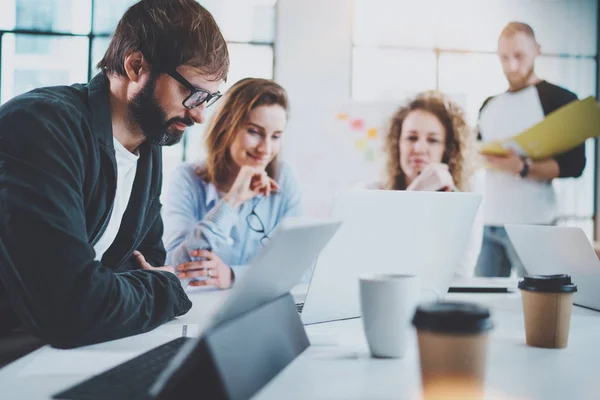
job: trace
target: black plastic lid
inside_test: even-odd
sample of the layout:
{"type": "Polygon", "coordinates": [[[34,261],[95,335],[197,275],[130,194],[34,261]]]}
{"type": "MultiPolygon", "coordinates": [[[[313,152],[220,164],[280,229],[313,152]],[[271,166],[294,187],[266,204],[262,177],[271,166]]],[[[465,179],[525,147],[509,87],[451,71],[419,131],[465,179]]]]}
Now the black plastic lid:
{"type": "Polygon", "coordinates": [[[485,332],[493,328],[493,324],[491,320],[488,308],[471,303],[457,302],[434,302],[420,305],[415,312],[412,322],[416,329],[436,332],[466,334],[473,334],[485,332]]]}
{"type": "Polygon", "coordinates": [[[565,274],[559,274],[555,275],[548,275],[526,276],[518,283],[518,289],[535,292],[556,293],[572,293],[577,292],[577,286],[573,284],[569,275],[565,274]]]}

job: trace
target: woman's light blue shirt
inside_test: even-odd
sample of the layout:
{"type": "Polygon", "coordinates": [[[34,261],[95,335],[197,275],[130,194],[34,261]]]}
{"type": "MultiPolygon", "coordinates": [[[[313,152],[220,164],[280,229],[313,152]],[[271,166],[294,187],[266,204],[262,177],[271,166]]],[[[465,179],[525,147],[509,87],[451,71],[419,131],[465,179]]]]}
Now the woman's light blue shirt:
{"type": "Polygon", "coordinates": [[[302,211],[300,186],[290,166],[281,162],[277,182],[281,189],[267,197],[261,195],[244,203],[236,210],[222,200],[223,196],[212,183],[206,182],[197,175],[195,171],[199,164],[185,163],[177,167],[172,176],[163,214],[165,230],[163,238],[167,254],[167,264],[176,266],[183,262],[193,261],[188,252],[193,250],[211,248],[236,274],[242,270],[263,246],[260,242],[264,235],[251,229],[246,219],[256,204],[255,212],[263,223],[268,236],[284,217],[301,215],[302,211]]]}

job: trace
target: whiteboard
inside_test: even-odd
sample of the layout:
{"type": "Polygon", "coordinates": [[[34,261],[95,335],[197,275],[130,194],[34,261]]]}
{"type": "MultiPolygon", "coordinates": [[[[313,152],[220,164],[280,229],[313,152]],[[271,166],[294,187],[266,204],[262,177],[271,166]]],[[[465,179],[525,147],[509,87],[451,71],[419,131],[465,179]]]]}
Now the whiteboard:
{"type": "Polygon", "coordinates": [[[302,104],[292,103],[289,122],[285,133],[281,158],[291,164],[298,177],[303,190],[303,201],[306,215],[322,217],[329,215],[336,191],[338,191],[381,180],[385,159],[383,151],[383,141],[391,117],[401,103],[397,101],[389,102],[355,102],[333,104],[302,104]]]}

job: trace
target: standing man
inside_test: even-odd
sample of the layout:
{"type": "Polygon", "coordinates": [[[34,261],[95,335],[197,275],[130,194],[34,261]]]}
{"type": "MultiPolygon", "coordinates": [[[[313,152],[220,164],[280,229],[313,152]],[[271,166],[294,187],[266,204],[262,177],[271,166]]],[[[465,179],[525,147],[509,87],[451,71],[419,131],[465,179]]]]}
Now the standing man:
{"type": "MultiPolygon", "coordinates": [[[[486,171],[483,202],[483,211],[485,224],[483,245],[475,272],[477,276],[510,276],[512,268],[522,275],[525,271],[507,236],[504,225],[509,223],[528,224],[551,224],[556,217],[557,203],[552,181],[557,178],[580,177],[585,166],[585,148],[583,144],[577,148],[554,157],[535,161],[520,156],[513,152],[505,157],[486,155],[485,160],[491,168],[486,171]]],[[[503,30],[498,41],[498,54],[509,85],[509,91],[487,99],[480,110],[479,123],[480,137],[483,141],[502,140],[518,134],[543,120],[548,114],[577,99],[576,95],[565,89],[538,78],[534,70],[535,59],[540,55],[540,47],[530,26],[520,22],[511,22],[503,30]]]]}
{"type": "Polygon", "coordinates": [[[177,144],[187,127],[204,121],[206,108],[220,97],[218,90],[228,73],[229,59],[226,43],[211,14],[194,0],[141,0],[126,11],[118,25],[104,57],[97,66],[103,71],[86,84],[40,88],[15,98],[0,107],[0,365],[34,347],[35,340],[64,349],[146,332],[188,311],[191,304],[171,266],[164,266],[165,252],[162,242],[163,227],[159,198],[162,183],[161,146],[177,144]]]}

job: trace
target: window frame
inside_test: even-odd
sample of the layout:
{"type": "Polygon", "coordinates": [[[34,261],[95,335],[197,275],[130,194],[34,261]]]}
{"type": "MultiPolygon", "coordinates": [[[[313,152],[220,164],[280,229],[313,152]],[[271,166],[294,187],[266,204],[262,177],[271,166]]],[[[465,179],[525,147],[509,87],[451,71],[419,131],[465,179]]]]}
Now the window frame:
{"type": "MultiPolygon", "coordinates": [[[[91,8],[90,17],[90,33],[79,33],[32,29],[24,29],[15,27],[14,29],[0,29],[0,88],[2,84],[2,42],[5,34],[14,34],[16,36],[21,34],[50,37],[84,37],[88,40],[87,63],[87,81],[91,80],[94,74],[95,68],[93,64],[93,47],[95,39],[109,39],[113,33],[105,32],[101,32],[95,33],[94,26],[96,2],[100,0],[89,0],[91,8]]],[[[272,56],[272,79],[275,75],[276,59],[275,44],[276,46],[276,36],[274,36],[272,41],[239,41],[227,40],[227,44],[234,44],[270,47],[272,56]]],[[[181,162],[186,161],[188,142],[187,135],[183,135],[182,145],[181,162]]],[[[278,7],[274,6],[275,32],[277,31],[278,15],[278,7]]],[[[70,82],[66,84],[76,83],[70,82]]]]}

